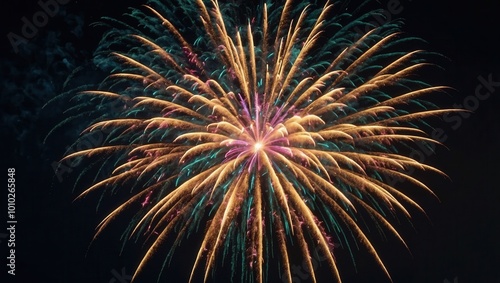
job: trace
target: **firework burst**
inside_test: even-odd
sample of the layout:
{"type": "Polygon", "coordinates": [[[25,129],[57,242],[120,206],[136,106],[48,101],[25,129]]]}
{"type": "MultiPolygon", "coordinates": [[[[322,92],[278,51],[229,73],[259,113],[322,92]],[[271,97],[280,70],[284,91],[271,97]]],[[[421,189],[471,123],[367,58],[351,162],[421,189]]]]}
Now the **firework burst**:
{"type": "Polygon", "coordinates": [[[132,193],[127,201],[118,205],[99,225],[97,235],[124,211],[138,210],[125,234],[129,237],[148,235],[150,244],[136,271],[136,277],[169,238],[175,242],[166,258],[172,257],[174,249],[188,236],[199,230],[203,235],[190,277],[191,282],[197,271],[203,271],[205,281],[220,260],[230,260],[233,272],[243,270],[240,282],[265,282],[271,258],[279,262],[284,281],[292,282],[291,252],[301,254],[311,278],[315,281],[313,253],[322,253],[337,282],[341,279],[334,255],[334,241],[350,251],[352,240],[362,244],[389,277],[388,272],[359,221],[364,210],[379,227],[389,231],[405,244],[389,220],[399,214],[410,218],[409,207],[424,211],[411,197],[387,180],[398,179],[433,194],[428,187],[407,173],[414,169],[440,171],[403,154],[416,143],[435,143],[420,128],[422,118],[444,113],[420,97],[446,89],[428,85],[416,79],[414,74],[428,65],[422,58],[425,52],[418,50],[405,50],[413,39],[401,36],[397,21],[373,27],[364,34],[354,32],[369,27],[367,14],[356,17],[343,13],[341,5],[311,6],[289,0],[280,5],[269,2],[244,10],[237,5],[197,0],[168,6],[157,1],[128,13],[135,25],[106,19],[111,28],[102,41],[95,57],[96,64],[112,73],[96,89],[78,92],[78,110],[92,102],[98,117],[83,133],[81,139],[97,131],[107,132],[105,145],[69,154],[65,158],[102,158],[101,179],[81,194],[79,199],[94,191],[110,189],[115,192],[132,185],[132,193]]]}

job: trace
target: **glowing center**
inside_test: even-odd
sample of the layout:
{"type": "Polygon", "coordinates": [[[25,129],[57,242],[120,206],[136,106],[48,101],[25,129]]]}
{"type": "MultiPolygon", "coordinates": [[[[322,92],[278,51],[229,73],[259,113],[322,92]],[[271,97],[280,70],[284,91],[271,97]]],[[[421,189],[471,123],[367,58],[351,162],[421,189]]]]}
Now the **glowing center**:
{"type": "Polygon", "coordinates": [[[261,150],[263,146],[264,145],[260,142],[258,142],[254,144],[254,152],[257,152],[261,150]]]}

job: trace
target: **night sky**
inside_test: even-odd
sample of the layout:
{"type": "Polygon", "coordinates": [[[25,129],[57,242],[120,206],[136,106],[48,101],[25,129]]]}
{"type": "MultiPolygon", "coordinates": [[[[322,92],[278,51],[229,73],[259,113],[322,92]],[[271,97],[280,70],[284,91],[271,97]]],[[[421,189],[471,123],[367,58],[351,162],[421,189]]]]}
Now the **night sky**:
{"type": "MultiPolygon", "coordinates": [[[[0,162],[7,182],[7,168],[16,168],[16,278],[6,275],[7,240],[6,236],[7,188],[2,189],[0,196],[0,242],[1,282],[76,282],[128,282],[143,250],[140,244],[132,244],[120,255],[121,243],[118,239],[124,223],[118,223],[106,234],[90,245],[96,226],[106,213],[105,207],[96,211],[96,199],[73,202],[80,187],[73,191],[73,184],[77,173],[64,175],[61,182],[55,175],[51,165],[61,158],[65,149],[78,134],[77,130],[62,132],[44,142],[45,135],[60,121],[64,107],[54,106],[41,109],[45,102],[63,90],[63,85],[75,68],[87,65],[102,33],[102,29],[89,26],[103,16],[119,17],[130,6],[138,6],[145,1],[87,1],[69,0],[16,54],[7,36],[11,32],[20,34],[23,17],[31,18],[40,8],[36,1],[3,1],[0,11],[0,81],[2,88],[0,100],[2,155],[0,162]]],[[[411,226],[406,220],[397,225],[411,252],[389,236],[385,241],[375,233],[372,238],[396,283],[493,283],[500,282],[500,189],[497,184],[500,171],[500,114],[500,10],[495,0],[469,1],[465,4],[457,1],[399,0],[402,12],[393,17],[404,19],[404,33],[426,39],[426,50],[438,52],[447,58],[439,62],[442,71],[430,74],[437,83],[452,86],[455,90],[438,100],[442,107],[465,108],[472,111],[432,121],[434,126],[442,130],[444,147],[438,147],[435,155],[423,156],[425,162],[446,172],[450,179],[431,174],[418,174],[419,178],[435,191],[440,200],[424,195],[415,196],[427,212],[427,216],[416,214],[411,226]]],[[[362,251],[357,256],[357,271],[353,268],[348,253],[338,252],[339,265],[346,266],[342,275],[346,282],[389,282],[368,255],[362,251]]],[[[166,272],[165,282],[180,282],[189,274],[191,259],[188,246],[184,253],[166,272]]],[[[318,282],[330,282],[328,270],[320,267],[318,282]]],[[[379,0],[369,4],[375,8],[386,8],[389,0],[379,0]]],[[[300,282],[309,282],[305,275],[300,282]]],[[[351,0],[352,7],[359,2],[351,0]]]]}

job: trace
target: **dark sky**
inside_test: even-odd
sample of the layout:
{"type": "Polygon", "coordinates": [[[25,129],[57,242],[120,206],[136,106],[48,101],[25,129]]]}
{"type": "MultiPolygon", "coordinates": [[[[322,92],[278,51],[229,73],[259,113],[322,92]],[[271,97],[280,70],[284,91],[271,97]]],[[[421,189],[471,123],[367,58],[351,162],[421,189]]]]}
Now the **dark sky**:
{"type": "MultiPolygon", "coordinates": [[[[436,155],[425,156],[425,161],[447,173],[450,180],[431,175],[424,175],[423,180],[434,189],[441,201],[426,198],[421,201],[428,214],[429,220],[420,214],[415,217],[412,228],[408,223],[401,223],[401,231],[412,253],[388,239],[376,241],[395,283],[430,283],[459,282],[500,283],[500,259],[500,190],[498,183],[500,154],[498,147],[500,140],[500,41],[498,4],[494,0],[459,1],[399,0],[401,11],[397,16],[405,20],[405,33],[427,40],[427,48],[448,57],[441,64],[443,71],[438,81],[454,88],[442,102],[444,107],[462,107],[472,111],[447,119],[434,121],[443,132],[442,140],[446,146],[438,149],[436,155]]],[[[43,144],[43,138],[56,121],[57,115],[39,110],[40,105],[53,93],[58,92],[70,69],[88,61],[93,49],[97,46],[100,33],[88,26],[103,16],[119,16],[129,6],[143,4],[140,0],[122,1],[71,0],[61,8],[61,13],[70,20],[62,20],[60,14],[50,19],[28,43],[29,56],[14,52],[7,35],[10,31],[19,34],[23,23],[21,17],[30,17],[41,9],[35,1],[3,1],[0,10],[0,81],[3,87],[1,100],[2,122],[2,170],[16,167],[16,210],[18,222],[16,230],[16,281],[6,276],[5,259],[6,255],[5,220],[0,225],[1,282],[128,282],[140,250],[140,245],[119,256],[120,243],[102,238],[86,252],[101,215],[92,201],[73,203],[72,182],[66,181],[61,183],[54,177],[51,164],[59,159],[72,133],[48,140],[49,144],[43,144]],[[55,35],[60,46],[67,42],[73,45],[60,52],[44,44],[55,35]],[[52,50],[51,55],[38,54],[36,50],[52,50]],[[44,64],[48,67],[34,72],[35,66],[44,64]]],[[[344,276],[346,282],[389,282],[364,254],[360,254],[357,271],[344,276]]],[[[0,200],[1,216],[7,211],[6,189],[2,189],[0,200]]],[[[174,264],[173,274],[187,272],[181,261],[174,264]]],[[[385,8],[391,1],[381,0],[370,5],[377,8],[385,8]]],[[[325,274],[319,282],[330,282],[325,274]]],[[[350,261],[341,259],[347,267],[350,261]]],[[[171,276],[167,282],[176,282],[171,276]]]]}

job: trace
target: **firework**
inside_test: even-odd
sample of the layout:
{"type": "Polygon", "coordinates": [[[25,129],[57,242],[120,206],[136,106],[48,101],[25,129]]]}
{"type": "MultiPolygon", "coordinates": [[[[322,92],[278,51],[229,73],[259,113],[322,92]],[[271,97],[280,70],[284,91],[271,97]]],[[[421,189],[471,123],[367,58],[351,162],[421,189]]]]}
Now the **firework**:
{"type": "Polygon", "coordinates": [[[282,4],[268,2],[245,10],[235,3],[227,4],[199,0],[194,3],[181,1],[172,6],[153,1],[141,9],[130,10],[131,24],[109,19],[105,21],[111,28],[102,41],[95,57],[96,64],[111,73],[97,89],[79,92],[77,110],[93,102],[97,119],[83,132],[81,140],[97,131],[106,133],[105,145],[69,154],[65,158],[101,159],[100,179],[78,197],[100,190],[120,191],[129,186],[131,193],[127,201],[118,205],[98,226],[97,235],[122,213],[132,210],[138,211],[126,233],[128,237],[149,236],[148,249],[137,268],[135,278],[169,238],[173,241],[166,263],[182,240],[198,231],[203,236],[192,269],[190,280],[200,271],[206,281],[218,263],[229,260],[232,271],[242,270],[240,282],[265,282],[269,272],[282,274],[284,282],[292,282],[291,253],[300,253],[312,280],[316,281],[313,259],[315,253],[320,253],[337,281],[341,280],[335,257],[334,242],[349,250],[352,242],[361,243],[389,278],[387,270],[359,220],[368,214],[377,227],[387,230],[404,244],[403,240],[390,222],[398,214],[410,218],[409,208],[424,211],[406,192],[387,181],[397,179],[434,195],[427,186],[408,174],[415,169],[442,172],[405,155],[417,143],[431,144],[436,142],[426,136],[421,119],[448,111],[438,109],[420,97],[445,90],[420,81],[413,75],[430,64],[422,60],[426,52],[406,49],[413,39],[401,36],[398,21],[370,27],[368,15],[354,16],[345,13],[341,4],[307,5],[298,1],[287,1],[282,4]],[[271,260],[279,262],[280,270],[269,270],[271,260]],[[364,35],[354,32],[371,27],[364,35]]]}

